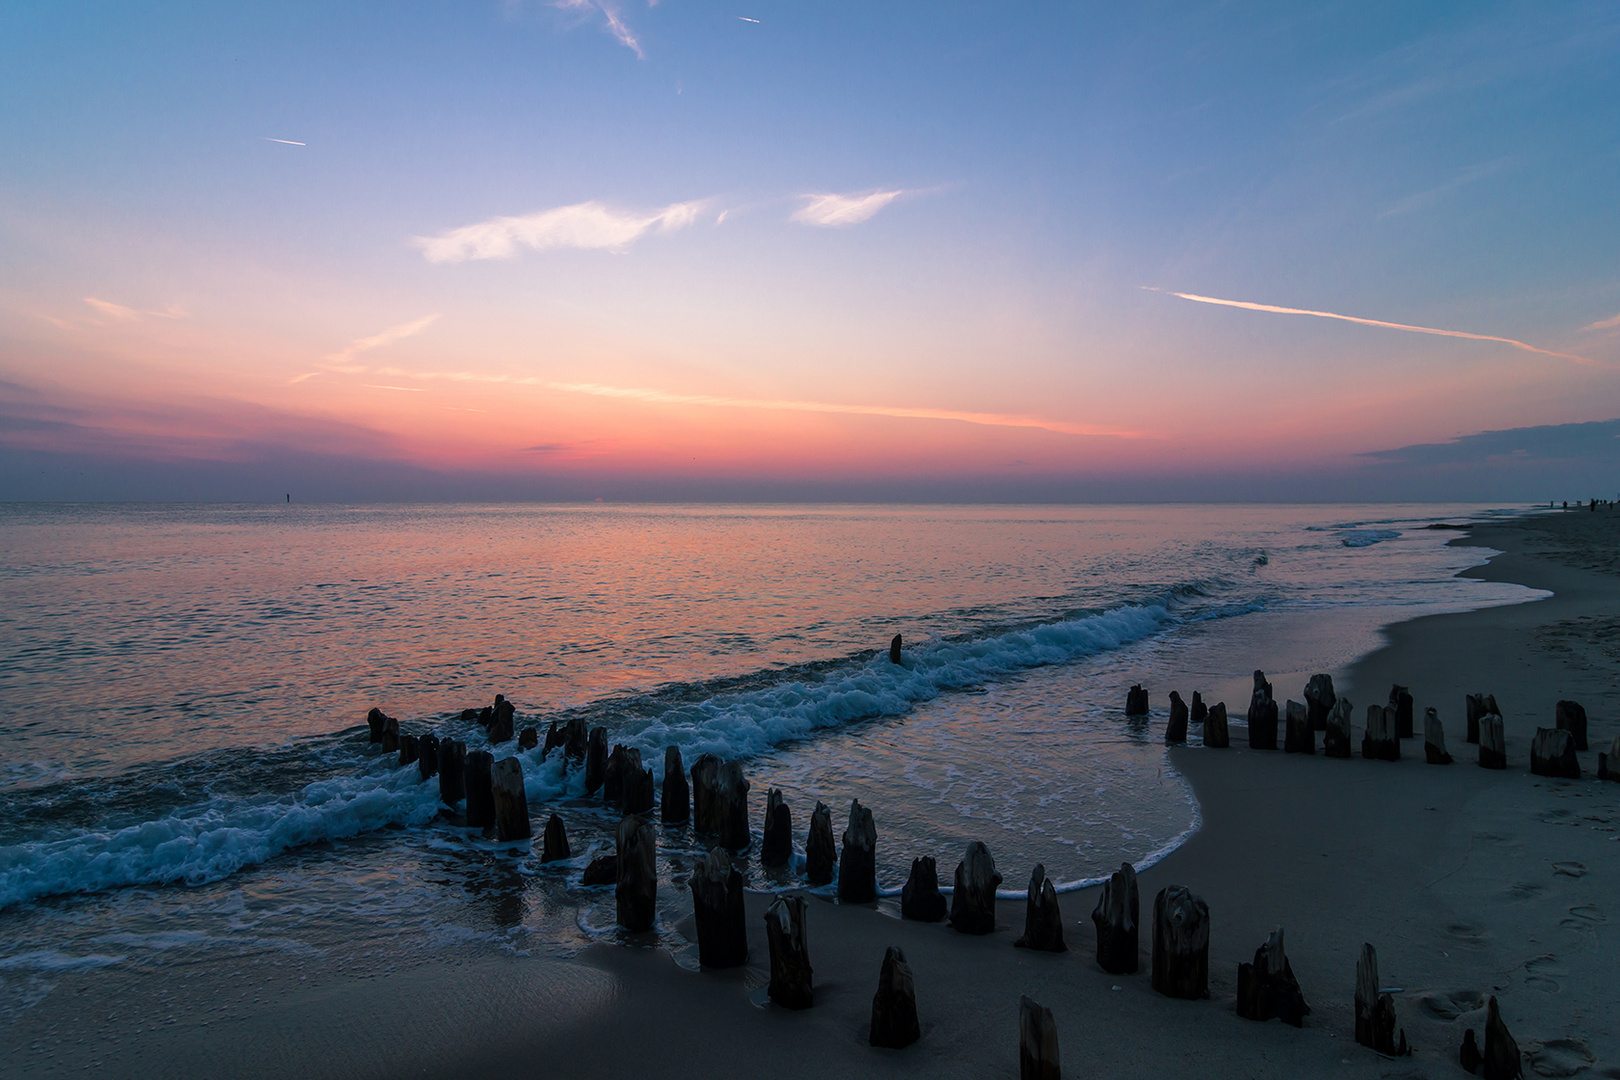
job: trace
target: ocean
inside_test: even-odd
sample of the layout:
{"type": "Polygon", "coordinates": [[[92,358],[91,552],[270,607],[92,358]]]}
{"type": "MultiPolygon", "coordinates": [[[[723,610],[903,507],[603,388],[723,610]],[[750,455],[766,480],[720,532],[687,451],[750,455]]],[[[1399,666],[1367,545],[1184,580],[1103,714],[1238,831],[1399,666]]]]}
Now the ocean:
{"type": "MultiPolygon", "coordinates": [[[[8,505],[0,515],[0,1026],[46,999],[63,972],[219,981],[222,1010],[251,1008],[247,987],[259,970],[297,978],[361,975],[488,950],[565,957],[598,940],[666,950],[695,966],[694,947],[673,927],[691,911],[685,876],[702,846],[687,826],[659,826],[659,924],[646,935],[616,929],[612,888],[582,886],[584,865],[612,847],[616,819],[557,753],[488,745],[483,727],[460,716],[505,694],[521,728],[577,718],[640,751],[660,780],[666,745],[743,762],[756,850],[767,790],[784,791],[801,856],[811,808],[825,801],[841,834],[852,798],[876,815],[880,907],[891,913],[913,857],[933,854],[945,885],[969,840],[985,841],[1015,897],[1038,861],[1067,890],[1164,856],[1199,827],[1199,808],[1162,744],[1170,690],[1201,693],[1242,718],[1254,668],[1266,670],[1282,702],[1316,672],[1338,673],[1379,643],[1379,627],[1422,614],[1526,601],[1541,593],[1454,576],[1490,553],[1445,545],[1457,532],[1426,527],[1519,512],[1461,505],[1157,506],[1152,507],[8,505]],[[368,741],[365,713],[376,705],[414,734],[437,732],[521,761],[536,841],[502,845],[462,826],[430,782],[368,741]],[[575,857],[541,866],[538,834],[553,811],[565,820],[575,857]],[[1138,682],[1150,691],[1151,716],[1124,717],[1125,690],[1138,682]],[[887,658],[893,634],[905,641],[901,666],[887,658]]],[[[801,887],[801,869],[770,870],[745,856],[739,864],[751,889],[801,887]]]]}

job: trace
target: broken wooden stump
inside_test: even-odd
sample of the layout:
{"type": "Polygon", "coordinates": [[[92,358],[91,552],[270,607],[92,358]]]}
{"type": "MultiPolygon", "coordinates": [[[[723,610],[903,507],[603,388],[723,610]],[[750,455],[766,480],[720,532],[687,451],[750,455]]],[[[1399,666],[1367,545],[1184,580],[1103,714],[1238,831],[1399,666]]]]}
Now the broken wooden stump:
{"type": "Polygon", "coordinates": [[[1323,752],[1326,757],[1347,759],[1352,756],[1352,725],[1353,705],[1348,697],[1339,697],[1328,716],[1324,733],[1323,752]]]}
{"type": "Polygon", "coordinates": [[[1217,748],[1229,748],[1229,732],[1225,702],[1218,702],[1209,709],[1204,725],[1203,742],[1206,747],[1217,748]]]}
{"type": "Polygon", "coordinates": [[[652,824],[638,815],[628,815],[621,819],[615,834],[617,878],[616,882],[617,920],[619,925],[633,932],[646,931],[652,927],[656,913],[656,835],[652,824]]]}
{"type": "Polygon", "coordinates": [[[1295,1027],[1302,1027],[1304,1016],[1312,1012],[1303,996],[1285,953],[1283,929],[1279,926],[1257,950],[1252,964],[1240,964],[1238,970],[1236,1011],[1240,1017],[1257,1021],[1265,1021],[1275,1017],[1295,1027]]]}
{"type": "Polygon", "coordinates": [[[1427,763],[1450,765],[1454,760],[1447,750],[1446,746],[1443,726],[1434,707],[1428,707],[1425,711],[1425,754],[1427,763]]]}
{"type": "Polygon", "coordinates": [[[1189,722],[1189,709],[1177,691],[1172,691],[1170,695],[1170,717],[1166,728],[1165,739],[1166,744],[1177,744],[1186,742],[1189,722]]]}
{"type": "Polygon", "coordinates": [[[1097,946],[1096,957],[1098,965],[1111,974],[1132,974],[1139,970],[1139,895],[1135,871],[1131,863],[1123,863],[1103,886],[1101,894],[1091,917],[1095,926],[1097,946]]]}
{"type": "Polygon", "coordinates": [[[581,884],[588,887],[595,886],[614,886],[618,883],[617,854],[603,854],[592,859],[583,872],[581,884]]]}
{"type": "Polygon", "coordinates": [[[902,637],[899,633],[892,638],[889,648],[889,659],[892,664],[901,665],[902,641],[902,637]]]}
{"type": "Polygon", "coordinates": [[[793,857],[792,843],[791,814],[780,789],[770,788],[768,792],[762,835],[760,861],[762,865],[776,867],[788,865],[793,857]]]}
{"type": "Polygon", "coordinates": [[[766,934],[770,958],[770,979],[767,994],[776,1005],[800,1011],[813,1005],[812,969],[808,956],[806,925],[806,901],[802,896],[784,895],[777,897],[765,912],[766,934]]]}
{"type": "Polygon", "coordinates": [[[430,733],[420,736],[417,742],[417,762],[421,779],[425,781],[437,775],[440,767],[439,762],[439,755],[440,743],[438,737],[430,733]]]}
{"type": "Polygon", "coordinates": [[[1620,734],[1612,739],[1609,750],[1598,754],[1597,767],[1597,775],[1599,780],[1615,780],[1620,781],[1620,734]]]}
{"type": "Polygon", "coordinates": [[[599,726],[590,730],[586,748],[584,786],[586,796],[593,794],[601,788],[605,781],[608,759],[608,749],[606,728],[599,726]]]}
{"type": "Polygon", "coordinates": [[[1027,893],[1025,931],[1015,942],[1015,946],[1040,951],[1063,952],[1067,950],[1063,937],[1062,919],[1054,883],[1046,876],[1043,864],[1035,864],[1027,893]]]}
{"type": "Polygon", "coordinates": [[[646,815],[651,813],[655,804],[655,782],[651,768],[643,768],[634,771],[624,779],[623,788],[622,813],[646,815]]]}
{"type": "Polygon", "coordinates": [[[700,855],[695,860],[689,883],[692,894],[701,966],[717,968],[737,967],[746,963],[748,955],[743,880],[741,874],[734,868],[724,848],[714,847],[707,856],[700,855]]]}
{"type": "Polygon", "coordinates": [[[1519,1048],[1501,1019],[1498,1003],[1494,995],[1488,998],[1482,1061],[1484,1080],[1513,1080],[1522,1076],[1522,1061],[1519,1048]]]}
{"type": "Polygon", "coordinates": [[[1316,674],[1311,677],[1303,691],[1309,720],[1313,731],[1321,731],[1326,729],[1327,720],[1337,702],[1331,675],[1325,674],[1316,674]]]}
{"type": "Polygon", "coordinates": [[[1128,690],[1125,711],[1125,716],[1146,716],[1150,713],[1148,693],[1140,684],[1135,684],[1128,690]]]}
{"type": "Polygon", "coordinates": [[[1248,744],[1251,749],[1277,750],[1278,742],[1279,711],[1272,692],[1272,686],[1261,670],[1256,670],[1253,675],[1254,687],[1247,716],[1248,732],[1248,744]]]}
{"type": "Polygon", "coordinates": [[[516,757],[508,757],[494,763],[491,774],[491,786],[494,806],[496,839],[500,842],[508,842],[532,838],[532,834],[521,763],[516,757]]]}
{"type": "Polygon", "coordinates": [[[1413,698],[1407,688],[1397,684],[1392,686],[1389,697],[1389,706],[1394,712],[1395,736],[1401,739],[1414,737],[1413,698]]]}
{"type": "Polygon", "coordinates": [[[902,949],[890,945],[886,950],[880,973],[878,988],[873,999],[869,1032],[869,1045],[900,1050],[920,1039],[920,1029],[917,1017],[913,975],[902,949]]]}
{"type": "Polygon", "coordinates": [[[536,727],[528,726],[521,730],[518,737],[519,750],[527,750],[537,748],[539,744],[539,735],[536,727]]]}
{"type": "Polygon", "coordinates": [[[465,743],[458,740],[446,739],[439,744],[439,787],[441,801],[452,807],[466,797],[465,767],[466,751],[465,743]]]}
{"type": "Polygon", "coordinates": [[[1575,749],[1574,738],[1568,730],[1556,728],[1538,728],[1532,743],[1531,754],[1531,774],[1552,778],[1580,779],[1580,768],[1575,749]]]}
{"type": "Polygon", "coordinates": [[[575,716],[568,720],[564,733],[564,744],[566,757],[571,761],[577,763],[585,761],[587,757],[589,739],[586,722],[583,717],[575,716]]]}
{"type": "Polygon", "coordinates": [[[501,695],[497,695],[493,708],[493,716],[488,729],[490,743],[495,746],[513,739],[514,707],[501,695]]]}
{"type": "Polygon", "coordinates": [[[545,736],[542,748],[541,760],[545,761],[553,749],[566,748],[567,738],[567,729],[559,726],[556,720],[552,720],[545,736]]]}
{"type": "Polygon", "coordinates": [[[634,773],[639,774],[642,767],[639,749],[615,744],[608,758],[607,766],[603,775],[602,789],[604,802],[609,806],[623,809],[625,800],[625,780],[634,773]]]}
{"type": "Polygon", "coordinates": [[[418,738],[413,735],[405,734],[400,736],[397,766],[402,767],[416,762],[419,755],[418,738]]]}
{"type": "Polygon", "coordinates": [[[877,837],[873,815],[869,809],[862,807],[858,799],[852,801],[847,827],[843,835],[843,845],[838,877],[838,894],[840,901],[852,903],[868,903],[876,900],[875,851],[877,837]]]}
{"type": "Polygon", "coordinates": [[[1019,1006],[1020,1049],[1020,1080],[1060,1080],[1061,1072],[1057,1032],[1051,1010],[1026,996],[1021,996],[1019,1006]]]}
{"type": "Polygon", "coordinates": [[[1400,743],[1395,730],[1395,709],[1370,704],[1367,713],[1367,720],[1362,745],[1362,757],[1368,760],[1398,761],[1400,757],[1400,743]]]}
{"type": "Polygon", "coordinates": [[[397,718],[391,717],[385,717],[381,740],[381,749],[386,753],[396,753],[399,749],[399,724],[397,718]]]}
{"type": "Polygon", "coordinates": [[[1486,713],[1484,694],[1465,694],[1465,720],[1466,724],[1465,739],[1467,743],[1479,743],[1479,721],[1486,713]]]}
{"type": "Polygon", "coordinates": [[[901,893],[901,910],[903,919],[928,922],[938,922],[945,918],[947,913],[946,902],[938,887],[937,863],[932,856],[924,856],[913,860],[910,873],[901,893]]]}
{"type": "Polygon", "coordinates": [[[1588,751],[1587,718],[1583,705],[1571,700],[1559,700],[1555,707],[1555,727],[1567,731],[1572,735],[1575,751],[1588,751]]]}
{"type": "Polygon", "coordinates": [[[389,717],[378,708],[374,707],[369,710],[366,719],[369,731],[369,743],[382,743],[389,717]]]}
{"type": "Polygon", "coordinates": [[[1209,711],[1201,696],[1200,691],[1194,691],[1190,710],[1189,721],[1190,725],[1201,727],[1205,724],[1209,711]]]}
{"type": "Polygon", "coordinates": [[[811,886],[827,885],[834,880],[838,857],[832,830],[830,809],[818,800],[811,817],[806,846],[806,878],[811,886]]]}
{"type": "Polygon", "coordinates": [[[492,784],[493,755],[487,751],[477,751],[466,754],[464,768],[464,787],[466,802],[465,822],[468,827],[491,830],[495,827],[495,807],[492,784]]]}
{"type": "Polygon", "coordinates": [[[679,748],[675,746],[668,746],[666,752],[661,794],[661,819],[664,824],[676,824],[690,819],[690,793],[679,748]]]}
{"type": "Polygon", "coordinates": [[[572,858],[571,851],[564,823],[558,814],[552,813],[544,830],[541,864],[572,858]]]}
{"type": "Polygon", "coordinates": [[[747,849],[752,841],[747,818],[747,795],[750,787],[739,762],[722,760],[715,754],[704,754],[699,757],[691,768],[691,784],[694,830],[700,833],[715,836],[721,845],[732,851],[747,849]]]}
{"type": "Polygon", "coordinates": [[[1292,753],[1315,754],[1315,730],[1311,724],[1307,707],[1290,699],[1286,702],[1285,713],[1285,733],[1284,746],[1285,752],[1292,753]]]}
{"type": "Polygon", "coordinates": [[[995,928],[995,908],[996,890],[1003,880],[987,848],[981,841],[969,842],[964,858],[956,869],[953,895],[950,904],[950,922],[960,932],[978,935],[990,934],[995,928]]]}
{"type": "Polygon", "coordinates": [[[1369,944],[1364,942],[1358,959],[1354,999],[1355,1039],[1357,1043],[1389,1056],[1404,1056],[1410,1052],[1403,1029],[1398,1029],[1393,999],[1390,994],[1381,992],[1379,984],[1376,950],[1369,944]]]}
{"type": "Polygon", "coordinates": [[[1459,1053],[1459,1063],[1464,1070],[1471,1074],[1477,1074],[1483,1062],[1483,1057],[1479,1048],[1474,1030],[1466,1029],[1459,1053]]]}
{"type": "Polygon", "coordinates": [[[1209,916],[1207,903],[1183,886],[1173,885],[1160,890],[1155,899],[1152,956],[1152,985],[1155,990],[1169,997],[1190,999],[1208,997],[1208,966],[1209,916]]]}
{"type": "Polygon", "coordinates": [[[1479,751],[1478,762],[1481,767],[1490,769],[1503,770],[1507,768],[1504,726],[1502,717],[1495,713],[1487,713],[1479,719],[1479,751]]]}

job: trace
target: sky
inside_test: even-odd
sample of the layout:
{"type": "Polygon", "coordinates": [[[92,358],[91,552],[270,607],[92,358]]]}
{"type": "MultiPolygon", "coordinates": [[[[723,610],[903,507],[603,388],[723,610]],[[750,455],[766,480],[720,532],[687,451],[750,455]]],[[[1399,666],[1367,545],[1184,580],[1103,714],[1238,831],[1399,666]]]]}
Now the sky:
{"type": "Polygon", "coordinates": [[[11,4],[0,15],[0,498],[1388,498],[1577,498],[1619,487],[1604,422],[1620,416],[1620,15],[1614,3],[813,4],[489,0],[451,4],[11,4]]]}

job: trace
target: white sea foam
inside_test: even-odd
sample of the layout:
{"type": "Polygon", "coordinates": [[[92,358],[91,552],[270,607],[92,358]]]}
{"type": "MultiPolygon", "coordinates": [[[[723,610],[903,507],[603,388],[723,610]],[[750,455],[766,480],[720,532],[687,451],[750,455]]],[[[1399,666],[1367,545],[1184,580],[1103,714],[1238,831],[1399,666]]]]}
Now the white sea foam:
{"type": "Polygon", "coordinates": [[[1399,538],[1402,534],[1400,530],[1384,529],[1348,529],[1340,533],[1341,542],[1344,546],[1354,548],[1370,546],[1385,541],[1399,538]]]}

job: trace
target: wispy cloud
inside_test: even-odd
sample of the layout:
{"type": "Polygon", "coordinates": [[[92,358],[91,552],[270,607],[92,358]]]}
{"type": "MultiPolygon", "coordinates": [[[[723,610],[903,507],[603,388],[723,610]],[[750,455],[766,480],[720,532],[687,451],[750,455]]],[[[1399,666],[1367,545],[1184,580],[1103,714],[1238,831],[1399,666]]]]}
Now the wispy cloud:
{"type": "Polygon", "coordinates": [[[1620,313],[1612,317],[1598,321],[1581,328],[1582,332],[1599,331],[1620,327],[1620,313]]]}
{"type": "Polygon", "coordinates": [[[123,321],[133,321],[139,319],[139,314],[134,310],[125,306],[91,297],[85,297],[83,301],[104,316],[123,321]]]}
{"type": "Polygon", "coordinates": [[[426,392],[425,388],[417,387],[405,387],[392,385],[376,384],[362,384],[368,388],[392,391],[407,392],[426,392]]]}
{"type": "Polygon", "coordinates": [[[621,44],[630,49],[641,59],[645,59],[645,54],[638,40],[628,25],[623,19],[617,6],[604,0],[555,0],[555,7],[565,10],[599,13],[602,17],[606,28],[621,44]]]}
{"type": "Polygon", "coordinates": [[[302,374],[289,381],[294,384],[303,382],[329,371],[337,371],[347,373],[365,373],[370,369],[351,363],[358,354],[390,344],[415,335],[426,329],[441,317],[437,312],[412,321],[394,326],[374,335],[358,339],[343,349],[326,358],[331,367],[302,374]]]}
{"type": "Polygon", "coordinates": [[[705,200],[673,204],[649,213],[618,211],[593,201],[517,216],[498,217],[444,232],[434,237],[418,237],[413,240],[430,263],[459,262],[471,259],[509,258],[517,254],[520,245],[536,250],[564,248],[622,250],[649,231],[674,232],[692,223],[705,205],[705,200]]]}
{"type": "Polygon", "coordinates": [[[304,142],[270,137],[261,137],[259,138],[263,141],[269,141],[275,143],[302,147],[308,144],[304,142]]]}
{"type": "Polygon", "coordinates": [[[812,194],[804,196],[807,203],[792,215],[792,220],[805,224],[822,227],[844,227],[867,221],[897,198],[906,193],[903,189],[855,195],[837,194],[812,194]]]}
{"type": "MultiPolygon", "coordinates": [[[[1243,301],[1229,300],[1173,291],[1172,296],[1195,302],[1269,313],[1310,316],[1417,333],[1499,343],[1532,353],[1577,361],[1583,364],[1596,363],[1588,358],[1539,348],[1516,339],[1452,330],[1396,323],[1315,310],[1300,309],[1243,301]]],[[[1143,286],[1150,291],[1161,291],[1152,287],[1143,286]]]]}

